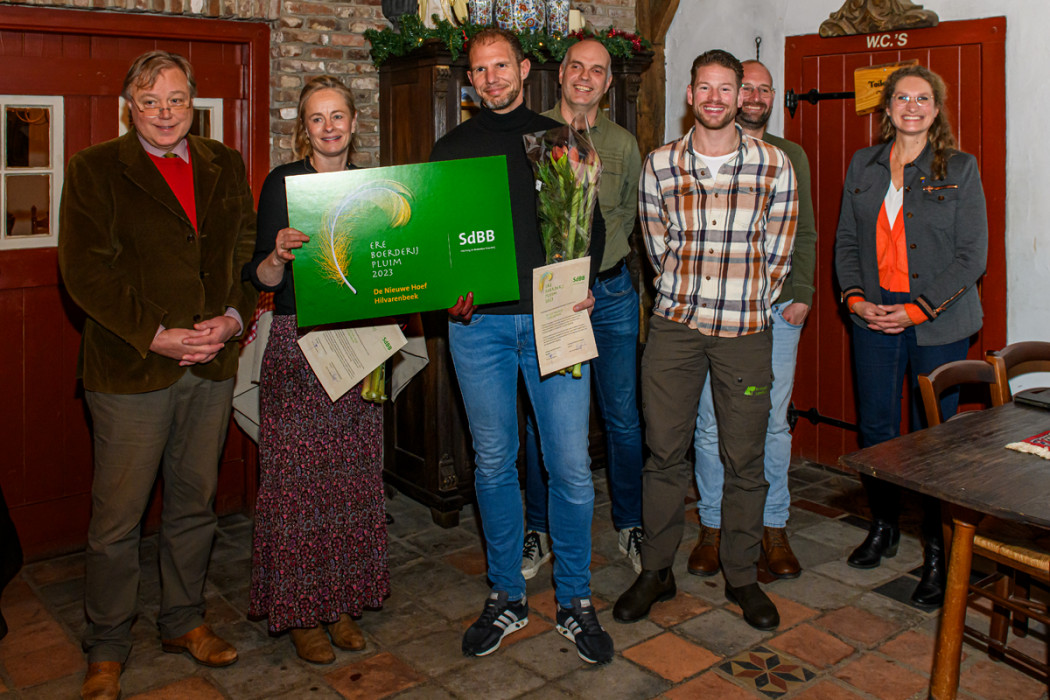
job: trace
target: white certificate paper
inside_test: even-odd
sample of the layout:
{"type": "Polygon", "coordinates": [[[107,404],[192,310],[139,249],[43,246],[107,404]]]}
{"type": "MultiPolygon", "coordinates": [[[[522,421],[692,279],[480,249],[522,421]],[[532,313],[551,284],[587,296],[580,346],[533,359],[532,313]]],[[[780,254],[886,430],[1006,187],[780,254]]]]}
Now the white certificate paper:
{"type": "Polygon", "coordinates": [[[312,331],[299,339],[298,343],[314,373],[333,402],[340,398],[372,371],[406,344],[406,340],[397,324],[312,331]]]}
{"type": "Polygon", "coordinates": [[[573,306],[586,299],[588,294],[590,258],[586,257],[533,269],[533,318],[540,373],[544,376],[599,356],[587,311],[573,312],[573,306]]]}

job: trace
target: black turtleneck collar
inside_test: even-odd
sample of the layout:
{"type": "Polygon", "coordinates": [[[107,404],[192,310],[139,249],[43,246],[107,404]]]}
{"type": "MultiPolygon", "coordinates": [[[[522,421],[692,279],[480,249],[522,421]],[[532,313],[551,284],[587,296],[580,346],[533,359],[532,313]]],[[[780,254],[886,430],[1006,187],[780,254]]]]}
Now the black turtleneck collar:
{"type": "Polygon", "coordinates": [[[523,103],[513,110],[506,113],[497,113],[487,108],[483,107],[475,117],[484,128],[494,131],[511,132],[518,132],[525,127],[538,115],[530,109],[523,103]]]}

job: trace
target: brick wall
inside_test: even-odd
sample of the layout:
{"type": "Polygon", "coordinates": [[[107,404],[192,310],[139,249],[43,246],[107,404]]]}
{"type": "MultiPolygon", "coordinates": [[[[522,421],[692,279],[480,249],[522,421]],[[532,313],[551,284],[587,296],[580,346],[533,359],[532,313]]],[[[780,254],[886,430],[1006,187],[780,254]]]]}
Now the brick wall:
{"type": "MultiPolygon", "coordinates": [[[[325,72],[341,76],[354,93],[359,113],[354,160],[359,165],[366,166],[379,164],[378,76],[369,57],[369,44],[362,34],[368,28],[381,29],[390,26],[382,13],[380,0],[0,0],[0,4],[27,5],[142,12],[183,16],[268,22],[271,26],[271,165],[291,160],[291,137],[299,92],[305,80],[314,75],[325,72]]],[[[573,0],[572,7],[581,10],[588,22],[597,28],[612,26],[627,30],[635,28],[634,0],[573,0]]]]}

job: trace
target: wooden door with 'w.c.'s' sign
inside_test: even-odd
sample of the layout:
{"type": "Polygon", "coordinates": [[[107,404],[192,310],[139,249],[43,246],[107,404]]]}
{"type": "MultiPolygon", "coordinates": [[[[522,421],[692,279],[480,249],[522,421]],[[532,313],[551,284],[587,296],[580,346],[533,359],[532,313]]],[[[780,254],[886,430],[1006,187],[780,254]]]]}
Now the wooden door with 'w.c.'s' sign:
{"type": "MultiPolygon", "coordinates": [[[[787,37],[785,51],[785,95],[789,89],[802,96],[814,89],[821,93],[853,92],[856,68],[916,59],[940,75],[947,83],[950,120],[961,149],[976,156],[980,168],[987,204],[989,247],[987,270],[980,284],[985,323],[970,351],[970,358],[981,358],[986,351],[1003,347],[1006,333],[1005,219],[1005,17],[940,23],[937,27],[848,37],[824,38],[814,35],[787,37]]],[[[785,137],[802,145],[809,157],[818,234],[815,301],[799,345],[793,404],[799,415],[792,444],[796,455],[825,464],[836,464],[840,455],[858,449],[857,434],[847,426],[856,424],[855,394],[847,319],[834,273],[834,243],[846,170],[855,151],[879,142],[879,114],[857,116],[853,99],[824,99],[815,104],[800,100],[793,118],[785,109],[785,137]]]]}

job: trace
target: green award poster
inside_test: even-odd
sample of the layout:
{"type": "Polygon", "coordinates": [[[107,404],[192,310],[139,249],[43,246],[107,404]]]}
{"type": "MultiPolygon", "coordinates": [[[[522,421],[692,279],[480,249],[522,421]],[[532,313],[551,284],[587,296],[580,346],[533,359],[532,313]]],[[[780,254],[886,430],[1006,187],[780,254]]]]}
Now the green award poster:
{"type": "Polygon", "coordinates": [[[491,157],[294,176],[285,179],[290,225],[310,236],[293,263],[298,326],[302,327],[448,308],[455,304],[457,297],[473,290],[476,304],[518,300],[519,293],[505,156],[491,157]]]}

